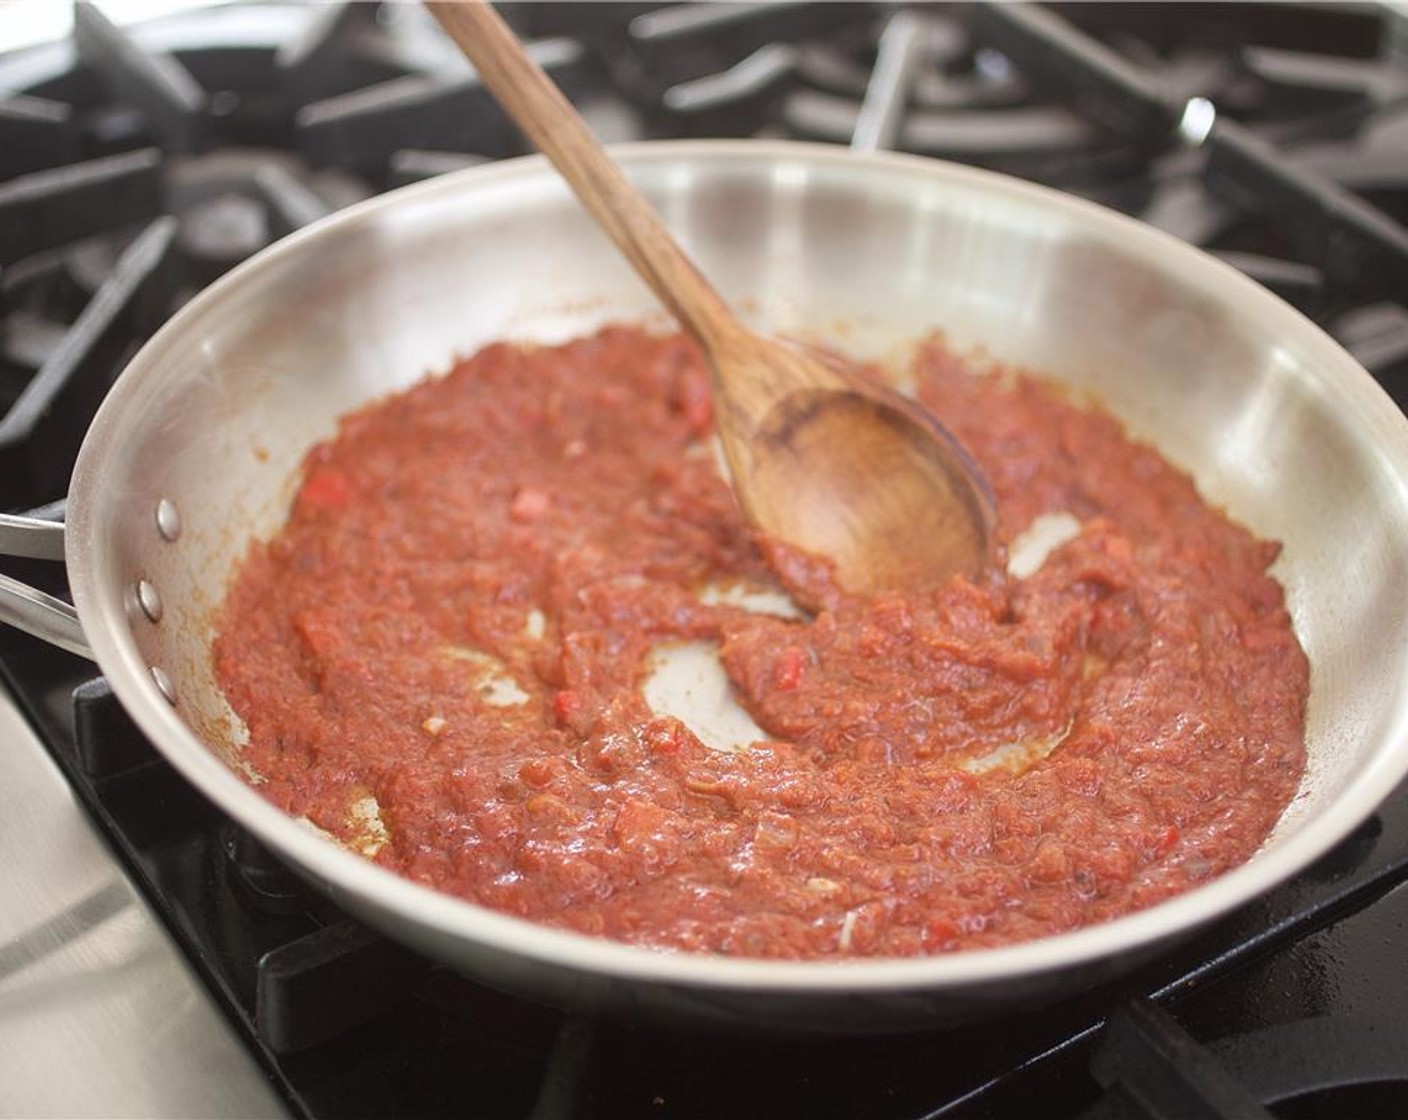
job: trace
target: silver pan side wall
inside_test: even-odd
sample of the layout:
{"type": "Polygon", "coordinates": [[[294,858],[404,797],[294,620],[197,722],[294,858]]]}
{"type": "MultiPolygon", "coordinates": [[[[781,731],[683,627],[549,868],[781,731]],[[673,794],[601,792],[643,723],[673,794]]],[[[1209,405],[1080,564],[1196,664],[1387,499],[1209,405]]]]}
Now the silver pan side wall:
{"type": "Polygon", "coordinates": [[[1037,368],[1099,399],[1196,478],[1203,493],[1259,533],[1286,543],[1278,569],[1313,667],[1307,782],[1262,856],[1217,883],[1130,919],[1037,944],[928,961],[786,966],[668,957],[533,928],[407,885],[299,829],[230,775],[200,740],[237,762],[237,736],[212,680],[209,653],[213,612],[250,537],[270,535],[285,514],[304,452],[334,431],[337,414],[410,383],[497,337],[558,341],[614,320],[661,319],[651,298],[539,160],[517,161],[407,188],[303,231],[242,266],[192,303],[139,354],[104,407],[80,458],[70,499],[69,566],[85,630],[122,701],[183,772],[355,910],[464,967],[567,999],[639,1004],[642,978],[678,999],[736,1010],[768,992],[785,1018],[798,1001],[858,1021],[913,1020],[913,1000],[950,1009],[1010,990],[1033,991],[1113,955],[1120,961],[1259,892],[1329,847],[1384,797],[1404,772],[1408,638],[1398,592],[1408,576],[1408,425],[1362,369],[1297,314],[1231,271],[1153,231],[1065,197],[986,174],[907,157],[862,158],[808,145],[748,142],[645,145],[629,150],[628,168],[708,274],[760,324],[783,333],[832,339],[862,356],[892,357],[930,330],[942,329],[955,345],[1037,368]],[[181,536],[169,543],[156,528],[155,505],[165,497],[181,512],[181,536]],[[162,597],[162,622],[149,622],[133,589],[146,578],[162,597]],[[178,697],[174,711],[152,686],[149,665],[163,667],[178,697]]]}

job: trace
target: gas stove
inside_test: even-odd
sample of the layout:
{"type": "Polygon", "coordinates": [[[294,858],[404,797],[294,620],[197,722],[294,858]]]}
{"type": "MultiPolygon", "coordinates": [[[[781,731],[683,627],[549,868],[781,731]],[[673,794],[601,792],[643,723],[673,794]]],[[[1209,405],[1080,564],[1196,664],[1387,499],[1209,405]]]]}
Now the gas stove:
{"type": "MultiPolygon", "coordinates": [[[[1041,1010],[1018,1008],[968,1028],[877,1038],[732,1037],[541,1008],[474,984],[365,929],[301,883],[180,779],[135,730],[92,665],[11,629],[0,630],[0,843],[0,1113],[556,1117],[871,1116],[881,1118],[1408,1115],[1408,981],[1400,962],[1408,931],[1408,788],[1309,871],[1127,978],[1041,1010]]],[[[787,136],[869,149],[886,146],[1005,171],[1129,212],[1219,256],[1287,299],[1337,337],[1402,405],[1408,403],[1408,18],[1393,6],[1338,4],[883,5],[847,3],[680,4],[504,3],[501,8],[605,140],[698,136],[787,136]]],[[[402,184],[523,152],[522,141],[416,4],[236,2],[120,25],[104,5],[76,4],[69,37],[0,54],[0,510],[60,518],[72,460],[97,404],[133,350],[193,293],[266,244],[347,204],[402,184]]],[[[63,595],[57,565],[6,560],[5,573],[63,595]]]]}

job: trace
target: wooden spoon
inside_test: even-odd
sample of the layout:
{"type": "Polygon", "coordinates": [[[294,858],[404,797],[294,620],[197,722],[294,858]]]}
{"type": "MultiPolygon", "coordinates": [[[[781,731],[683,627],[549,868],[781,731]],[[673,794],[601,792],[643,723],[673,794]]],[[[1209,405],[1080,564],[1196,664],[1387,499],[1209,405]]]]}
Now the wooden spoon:
{"type": "Polygon", "coordinates": [[[486,3],[432,1],[427,6],[475,67],[480,78],[531,141],[548,157],[631,264],[702,348],[710,365],[718,430],[742,511],[757,527],[788,544],[832,559],[842,586],[860,592],[933,585],[959,573],[975,575],[992,561],[993,500],[985,479],[955,439],[921,407],[832,358],[758,334],[742,323],[674,241],[648,203],[628,181],[560,91],[526,53],[508,27],[486,3]]]}

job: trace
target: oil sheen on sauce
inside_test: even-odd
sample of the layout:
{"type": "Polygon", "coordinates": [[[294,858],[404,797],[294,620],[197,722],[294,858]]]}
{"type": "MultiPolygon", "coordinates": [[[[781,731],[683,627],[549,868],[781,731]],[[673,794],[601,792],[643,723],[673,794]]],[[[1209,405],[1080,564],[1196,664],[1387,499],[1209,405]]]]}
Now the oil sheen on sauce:
{"type": "Polygon", "coordinates": [[[439,377],[345,417],[336,437],[311,451],[285,528],[249,551],[221,611],[214,651],[219,682],[251,733],[246,755],[266,797],[407,877],[511,915],[620,941],[666,949],[789,959],[932,954],[1032,939],[1148,907],[1248,859],[1298,788],[1309,670],[1269,566],[1278,552],[1202,502],[1191,481],[1099,409],[1076,405],[1037,377],[970,367],[933,341],[911,359],[918,391],[988,471],[999,503],[1001,540],[1010,542],[1042,515],[1062,514],[1074,529],[1029,575],[957,580],[928,592],[854,598],[832,584],[825,565],[758,541],[741,520],[710,453],[711,402],[701,358],[685,339],[618,326],[554,348],[493,344],[439,377]],[[708,747],[676,717],[651,711],[642,690],[657,650],[684,642],[713,648],[763,737],[732,751],[708,747]],[[782,570],[812,609],[793,618],[757,613],[718,589],[773,589],[782,570]]]}

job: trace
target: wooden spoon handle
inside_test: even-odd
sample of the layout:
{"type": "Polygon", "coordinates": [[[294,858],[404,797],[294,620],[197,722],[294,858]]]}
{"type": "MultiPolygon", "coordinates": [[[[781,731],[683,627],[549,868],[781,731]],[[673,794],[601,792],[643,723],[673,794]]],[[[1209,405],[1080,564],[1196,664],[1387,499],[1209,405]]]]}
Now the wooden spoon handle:
{"type": "Polygon", "coordinates": [[[434,0],[425,4],[477,69],[478,75],[533,144],[549,158],[596,220],[665,305],[708,350],[735,340],[743,328],[727,305],[675,242],[649,203],[624,176],[559,89],[523,49],[515,35],[492,8],[481,0],[434,0]]]}

